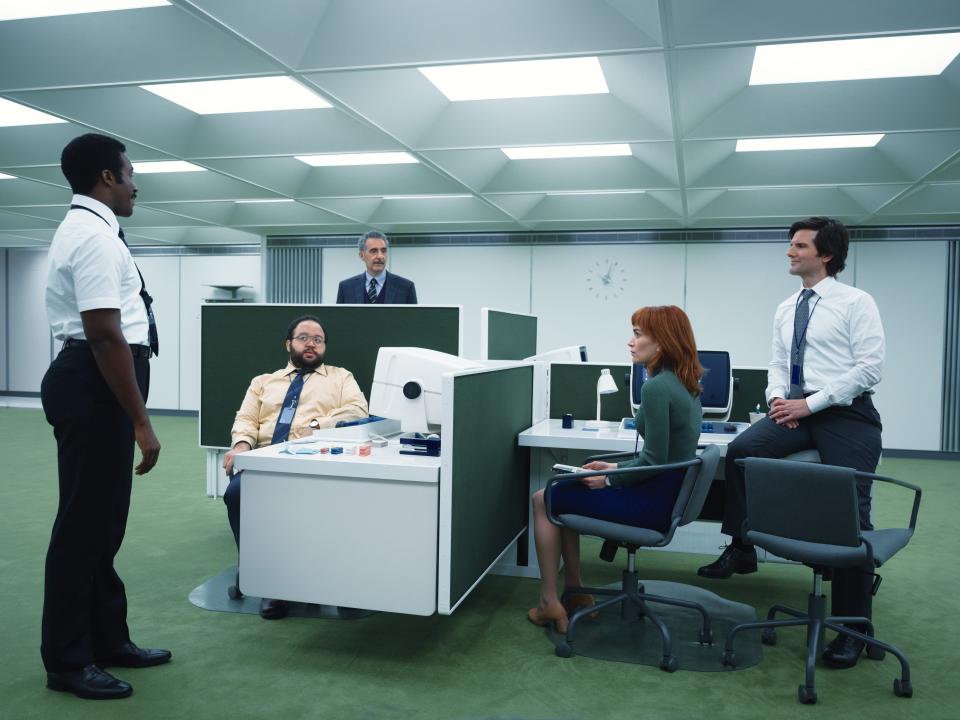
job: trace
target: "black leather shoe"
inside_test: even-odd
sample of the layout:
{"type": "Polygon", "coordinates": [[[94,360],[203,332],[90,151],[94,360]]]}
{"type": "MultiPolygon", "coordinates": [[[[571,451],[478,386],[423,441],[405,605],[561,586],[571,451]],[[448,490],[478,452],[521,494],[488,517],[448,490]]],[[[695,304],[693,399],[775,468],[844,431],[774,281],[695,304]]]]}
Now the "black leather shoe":
{"type": "Polygon", "coordinates": [[[839,669],[851,668],[856,665],[859,657],[865,646],[864,642],[856,638],[839,633],[836,638],[831,642],[821,656],[823,663],[829,667],[839,669]]]}
{"type": "Polygon", "coordinates": [[[265,619],[282,619],[288,615],[289,608],[288,601],[265,598],[261,600],[259,611],[260,616],[265,619]]]}
{"type": "Polygon", "coordinates": [[[133,691],[132,686],[104,671],[96,665],[91,664],[79,670],[47,673],[47,687],[52,690],[70,692],[83,699],[117,699],[129,697],[133,691]]]}
{"type": "Polygon", "coordinates": [[[130,641],[109,654],[96,660],[101,667],[115,666],[133,668],[140,668],[153,666],[169,662],[173,656],[169,650],[161,649],[141,648],[130,641]]]}
{"type": "Polygon", "coordinates": [[[757,558],[755,549],[744,550],[733,545],[728,545],[720,557],[712,563],[698,568],[698,576],[716,579],[725,579],[735,574],[749,574],[757,571],[757,558]]]}

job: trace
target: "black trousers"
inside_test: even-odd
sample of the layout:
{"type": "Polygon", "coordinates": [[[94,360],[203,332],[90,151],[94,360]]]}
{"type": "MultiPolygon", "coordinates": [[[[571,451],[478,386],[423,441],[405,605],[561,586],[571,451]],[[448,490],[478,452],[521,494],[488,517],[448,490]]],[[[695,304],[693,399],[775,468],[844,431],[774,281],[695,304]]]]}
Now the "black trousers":
{"type": "Polygon", "coordinates": [[[224,493],[223,498],[227,508],[228,520],[239,551],[240,521],[241,493],[241,473],[235,472],[231,476],[228,486],[224,493]]]}
{"type": "MultiPolygon", "coordinates": [[[[130,640],[126,619],[127,604],[124,586],[112,564],[123,540],[130,501],[134,455],[133,424],[102,377],[91,350],[86,345],[63,349],[45,374],[41,386],[42,405],[57,442],[59,481],[59,503],[46,558],[41,653],[45,668],[52,672],[82,668],[130,640]]],[[[137,381],[145,401],[149,386],[149,359],[134,358],[137,381]]]]}
{"type": "MultiPolygon", "coordinates": [[[[801,420],[798,429],[788,429],[766,418],[748,428],[728,446],[725,464],[726,494],[722,532],[740,540],[746,512],[744,470],[735,464],[735,460],[750,457],[781,458],[802,450],[817,449],[824,464],[841,466],[871,473],[875,471],[881,452],[881,421],[869,395],[856,398],[850,407],[832,406],[801,420]]],[[[832,594],[832,614],[838,616],[852,615],[870,618],[872,610],[872,572],[855,569],[839,569],[834,571],[832,594]]],[[[871,530],[871,481],[858,483],[859,518],[861,530],[871,530]]]]}

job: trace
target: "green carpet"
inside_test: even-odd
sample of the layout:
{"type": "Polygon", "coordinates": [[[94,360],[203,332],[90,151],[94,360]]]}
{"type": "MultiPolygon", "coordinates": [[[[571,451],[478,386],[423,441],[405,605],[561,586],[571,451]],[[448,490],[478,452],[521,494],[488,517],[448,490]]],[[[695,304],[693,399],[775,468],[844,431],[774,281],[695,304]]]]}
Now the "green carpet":
{"type": "MultiPolygon", "coordinates": [[[[194,418],[158,417],[153,420],[163,446],[158,467],[136,480],[127,537],[117,562],[130,599],[130,623],[135,642],[173,649],[175,662],[163,667],[116,672],[136,687],[132,699],[102,703],[45,690],[39,648],[43,561],[56,504],[55,444],[40,411],[0,408],[0,436],[3,446],[0,474],[0,601],[3,672],[0,676],[0,715],[4,720],[109,718],[314,718],[380,720],[422,719],[685,718],[709,715],[711,720],[763,718],[957,718],[960,712],[953,688],[958,651],[949,637],[960,634],[955,611],[960,582],[950,569],[957,553],[956,513],[960,505],[958,464],[938,461],[885,460],[880,471],[922,484],[925,492],[916,539],[886,569],[874,612],[879,636],[899,646],[912,659],[914,699],[895,698],[890,687],[898,669],[892,656],[880,663],[863,660],[851,671],[818,670],[819,706],[799,706],[795,689],[802,679],[802,630],[785,630],[757,667],[737,672],[667,674],[651,667],[556,656],[543,631],[527,623],[524,612],[536,600],[537,582],[496,576],[485,579],[453,616],[422,618],[385,614],[351,622],[293,618],[271,623],[249,615],[201,611],[187,601],[189,590],[234,561],[235,553],[222,502],[204,497],[204,462],[194,418]]],[[[759,573],[720,583],[700,580],[694,572],[705,556],[649,552],[640,556],[641,577],[699,585],[762,609],[774,602],[803,607],[811,580],[810,571],[798,566],[763,564],[759,573]]],[[[885,486],[876,490],[877,525],[906,523],[908,495],[885,486]]],[[[584,542],[585,580],[594,586],[618,581],[621,567],[596,560],[597,542],[584,542]]],[[[403,563],[384,548],[383,562],[403,563]]]]}

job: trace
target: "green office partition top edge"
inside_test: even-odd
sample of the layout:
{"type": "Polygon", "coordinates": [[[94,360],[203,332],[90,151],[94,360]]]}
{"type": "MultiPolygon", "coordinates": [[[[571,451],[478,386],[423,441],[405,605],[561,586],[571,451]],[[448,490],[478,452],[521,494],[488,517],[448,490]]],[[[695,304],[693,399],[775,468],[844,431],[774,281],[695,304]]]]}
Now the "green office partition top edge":
{"type": "Polygon", "coordinates": [[[273,372],[284,367],[288,359],[285,343],[287,327],[294,318],[307,314],[318,316],[323,325],[328,339],[325,362],[351,371],[368,401],[379,347],[402,346],[421,347],[455,355],[460,351],[460,308],[456,306],[367,305],[201,305],[200,404],[200,446],[217,448],[230,447],[230,430],[251,381],[257,375],[273,372]]]}
{"type": "Polygon", "coordinates": [[[503,311],[487,309],[487,360],[522,360],[537,353],[537,317],[531,315],[511,313],[503,311]]]}

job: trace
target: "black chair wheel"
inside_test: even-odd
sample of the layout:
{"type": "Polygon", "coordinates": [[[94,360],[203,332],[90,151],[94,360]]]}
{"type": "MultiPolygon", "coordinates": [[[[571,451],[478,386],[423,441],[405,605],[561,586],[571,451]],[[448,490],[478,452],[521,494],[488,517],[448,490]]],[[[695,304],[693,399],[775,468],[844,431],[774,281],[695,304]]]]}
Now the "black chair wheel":
{"type": "Polygon", "coordinates": [[[874,660],[882,660],[885,658],[886,652],[884,648],[868,644],[866,647],[866,654],[869,659],[874,660]]]}
{"type": "Polygon", "coordinates": [[[570,645],[565,642],[561,642],[555,649],[555,653],[557,657],[566,658],[571,657],[573,653],[570,645]]]}
{"type": "Polygon", "coordinates": [[[659,667],[663,670],[670,673],[675,672],[678,668],[678,662],[676,656],[664,656],[661,660],[659,667]]]}
{"type": "Polygon", "coordinates": [[[900,697],[909,698],[913,696],[913,691],[911,681],[902,681],[899,677],[893,680],[893,689],[895,696],[900,697]]]}
{"type": "Polygon", "coordinates": [[[233,600],[243,599],[244,595],[237,585],[230,585],[227,590],[228,597],[233,600]]]}
{"type": "Polygon", "coordinates": [[[817,694],[814,688],[803,685],[799,685],[798,688],[798,699],[803,704],[817,704],[817,694]]]}
{"type": "Polygon", "coordinates": [[[736,662],[735,653],[732,651],[724,651],[721,659],[722,665],[727,666],[732,668],[736,667],[736,662]]]}
{"type": "Polygon", "coordinates": [[[714,638],[712,629],[708,628],[701,628],[699,635],[699,643],[702,645],[713,645],[713,640],[714,638]]]}
{"type": "Polygon", "coordinates": [[[762,643],[769,646],[775,646],[777,643],[777,634],[775,629],[771,628],[767,628],[762,631],[761,638],[762,643]]]}

